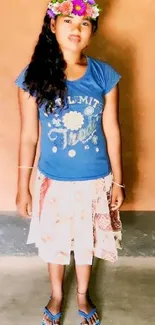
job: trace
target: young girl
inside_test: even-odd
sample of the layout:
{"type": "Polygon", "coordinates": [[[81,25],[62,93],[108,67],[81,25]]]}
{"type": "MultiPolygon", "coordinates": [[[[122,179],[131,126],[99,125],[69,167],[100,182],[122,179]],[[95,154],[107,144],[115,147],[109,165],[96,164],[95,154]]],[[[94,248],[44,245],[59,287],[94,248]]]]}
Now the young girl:
{"type": "Polygon", "coordinates": [[[27,243],[35,243],[39,251],[39,255],[48,265],[49,276],[51,284],[51,297],[44,311],[42,325],[60,324],[63,293],[63,282],[65,266],[70,263],[70,252],[74,251],[75,266],[77,281],[77,300],[82,324],[100,324],[97,311],[88,297],[88,289],[92,266],[94,256],[103,259],[113,262],[117,259],[117,248],[120,248],[121,234],[121,224],[118,211],[124,200],[122,180],[121,155],[121,145],[118,118],[118,83],[121,77],[111,66],[104,62],[89,57],[83,54],[84,49],[88,46],[92,36],[97,29],[100,10],[94,0],[53,0],[49,3],[41,33],[30,63],[19,76],[16,83],[20,89],[19,94],[21,118],[21,135],[20,142],[17,205],[19,213],[28,218],[31,214],[31,196],[29,188],[30,177],[35,157],[38,140],[40,137],[40,155],[33,199],[32,217],[29,235],[27,243]]]}

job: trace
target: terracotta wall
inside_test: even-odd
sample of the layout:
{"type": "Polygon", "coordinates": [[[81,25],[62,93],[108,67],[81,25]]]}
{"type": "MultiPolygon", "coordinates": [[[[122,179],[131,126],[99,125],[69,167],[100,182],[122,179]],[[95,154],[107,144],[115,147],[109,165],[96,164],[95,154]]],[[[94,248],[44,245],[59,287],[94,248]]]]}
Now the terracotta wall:
{"type": "MultiPolygon", "coordinates": [[[[120,117],[122,129],[123,145],[123,154],[125,181],[127,189],[127,200],[123,207],[124,210],[155,210],[155,175],[154,171],[155,161],[155,69],[155,45],[154,41],[155,19],[155,2],[150,0],[138,0],[134,1],[126,0],[100,0],[103,10],[102,16],[100,20],[100,31],[93,41],[89,53],[101,59],[105,59],[115,67],[123,76],[120,87],[121,91],[120,96],[120,117]]],[[[0,22],[0,134],[0,210],[15,211],[15,200],[17,173],[17,155],[19,136],[19,116],[17,98],[17,90],[13,83],[14,80],[22,68],[28,63],[35,43],[42,24],[42,20],[47,1],[35,0],[32,2],[25,0],[8,0],[0,4],[1,17],[0,22]]]]}

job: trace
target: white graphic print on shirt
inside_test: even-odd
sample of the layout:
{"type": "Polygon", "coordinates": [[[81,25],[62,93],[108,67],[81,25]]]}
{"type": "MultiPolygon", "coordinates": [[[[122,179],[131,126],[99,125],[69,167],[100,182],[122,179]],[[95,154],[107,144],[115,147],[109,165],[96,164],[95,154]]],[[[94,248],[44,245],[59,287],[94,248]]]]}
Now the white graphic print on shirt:
{"type": "MultiPolygon", "coordinates": [[[[99,152],[99,148],[97,147],[98,143],[98,138],[96,134],[97,123],[101,121],[101,115],[103,107],[103,103],[101,103],[96,99],[92,97],[86,96],[68,96],[68,103],[73,106],[73,110],[67,111],[62,114],[58,113],[54,114],[50,122],[48,121],[48,125],[49,129],[48,136],[53,145],[52,149],[53,153],[57,153],[59,149],[65,149],[69,146],[68,156],[72,158],[76,156],[77,152],[74,147],[79,143],[83,144],[85,150],[89,150],[92,145],[95,146],[96,152],[99,152]],[[85,108],[82,112],[75,110],[74,112],[74,104],[85,104],[85,108]]],[[[44,114],[45,116],[49,116],[45,113],[44,114]]]]}

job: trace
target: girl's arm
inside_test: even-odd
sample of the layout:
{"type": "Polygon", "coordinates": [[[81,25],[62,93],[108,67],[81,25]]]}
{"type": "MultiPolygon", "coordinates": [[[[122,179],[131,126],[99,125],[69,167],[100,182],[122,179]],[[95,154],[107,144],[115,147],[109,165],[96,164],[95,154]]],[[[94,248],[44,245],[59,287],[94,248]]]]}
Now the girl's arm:
{"type": "MultiPolygon", "coordinates": [[[[33,167],[34,162],[35,158],[37,145],[39,134],[39,129],[38,112],[36,103],[35,98],[31,96],[26,92],[19,88],[19,104],[20,108],[21,126],[20,136],[19,157],[19,161],[17,165],[27,167],[33,167]]],[[[30,180],[32,169],[26,168],[18,168],[18,185],[17,204],[20,214],[24,216],[28,216],[28,207],[30,211],[31,209],[30,195],[29,188],[30,180]]]]}
{"type": "MultiPolygon", "coordinates": [[[[122,164],[121,143],[120,128],[119,124],[118,109],[119,95],[118,86],[115,86],[110,92],[105,95],[105,106],[103,114],[103,129],[106,137],[107,143],[107,147],[111,165],[113,177],[113,179],[116,183],[121,184],[123,183],[122,168],[122,164]]],[[[114,184],[113,188],[113,192],[112,205],[113,205],[117,208],[118,208],[122,205],[124,198],[123,192],[121,188],[114,184]]]]}

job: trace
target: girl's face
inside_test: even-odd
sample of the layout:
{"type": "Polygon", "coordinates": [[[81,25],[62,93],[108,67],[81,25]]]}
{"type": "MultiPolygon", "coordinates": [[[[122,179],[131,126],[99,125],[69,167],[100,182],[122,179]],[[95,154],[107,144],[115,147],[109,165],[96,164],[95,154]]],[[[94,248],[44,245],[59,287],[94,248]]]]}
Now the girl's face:
{"type": "Polygon", "coordinates": [[[51,31],[56,34],[55,35],[61,49],[61,50],[65,50],[75,52],[80,52],[87,47],[90,41],[92,34],[92,22],[87,19],[81,16],[76,16],[72,18],[67,16],[58,16],[56,20],[51,20],[51,31]]]}

